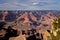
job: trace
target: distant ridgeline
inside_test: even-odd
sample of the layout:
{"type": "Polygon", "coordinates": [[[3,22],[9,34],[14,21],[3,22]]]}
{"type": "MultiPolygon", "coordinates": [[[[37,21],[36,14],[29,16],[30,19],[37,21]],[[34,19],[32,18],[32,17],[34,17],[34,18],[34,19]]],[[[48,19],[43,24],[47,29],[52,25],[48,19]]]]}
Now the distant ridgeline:
{"type": "Polygon", "coordinates": [[[8,14],[5,19],[7,21],[15,21],[16,20],[16,16],[20,16],[20,14],[24,14],[25,12],[30,13],[28,12],[32,12],[32,14],[38,18],[40,18],[41,15],[46,14],[50,12],[54,14],[55,16],[59,15],[60,11],[56,10],[20,10],[16,11],[18,10],[12,11],[14,10],[10,11],[3,10],[1,11],[0,9],[0,18],[1,20],[4,13],[5,12],[9,13],[8,14]]]}

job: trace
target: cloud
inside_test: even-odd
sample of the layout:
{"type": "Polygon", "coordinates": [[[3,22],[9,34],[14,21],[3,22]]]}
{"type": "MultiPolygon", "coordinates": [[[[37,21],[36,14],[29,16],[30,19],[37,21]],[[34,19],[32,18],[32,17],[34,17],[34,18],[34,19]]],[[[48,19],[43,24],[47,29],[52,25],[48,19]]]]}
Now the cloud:
{"type": "Polygon", "coordinates": [[[0,3],[0,10],[5,10],[3,9],[10,10],[17,10],[15,9],[19,10],[17,9],[22,10],[47,10],[45,9],[50,10],[54,10],[52,9],[56,10],[60,10],[59,4],[60,6],[60,0],[1,0],[0,3]]]}
{"type": "Polygon", "coordinates": [[[36,5],[40,3],[32,3],[32,5],[36,5]]]}

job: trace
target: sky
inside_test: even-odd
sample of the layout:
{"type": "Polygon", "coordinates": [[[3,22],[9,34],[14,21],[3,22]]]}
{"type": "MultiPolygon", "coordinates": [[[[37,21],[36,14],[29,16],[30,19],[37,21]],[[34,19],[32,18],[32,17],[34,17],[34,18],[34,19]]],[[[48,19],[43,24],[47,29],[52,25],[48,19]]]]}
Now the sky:
{"type": "Polygon", "coordinates": [[[60,10],[60,0],[0,0],[0,10],[60,10]]]}

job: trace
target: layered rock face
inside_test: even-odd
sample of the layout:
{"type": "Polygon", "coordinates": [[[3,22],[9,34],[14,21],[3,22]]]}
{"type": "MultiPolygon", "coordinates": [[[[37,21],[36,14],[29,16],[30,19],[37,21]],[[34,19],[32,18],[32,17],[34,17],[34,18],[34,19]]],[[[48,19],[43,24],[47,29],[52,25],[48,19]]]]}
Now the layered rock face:
{"type": "Polygon", "coordinates": [[[28,13],[26,11],[24,14],[17,18],[17,21],[21,20],[19,19],[24,19],[24,23],[28,23],[29,21],[28,17],[28,13]]]}
{"type": "Polygon", "coordinates": [[[26,12],[24,13],[21,15],[19,15],[21,16],[17,18],[17,21],[21,19],[24,19],[23,23],[30,23],[32,19],[33,21],[37,21],[37,19],[32,13],[31,11],[29,14],[26,12]],[[30,21],[29,18],[31,19],[30,21]]]}
{"type": "MultiPolygon", "coordinates": [[[[57,17],[52,12],[49,12],[42,15],[42,14],[40,14],[40,12],[37,12],[35,13],[36,15],[33,14],[33,12],[23,12],[18,15],[18,12],[17,11],[10,14],[8,11],[4,11],[2,12],[2,20],[3,20],[3,22],[6,22],[6,24],[4,26],[1,26],[2,28],[0,28],[0,35],[1,37],[0,37],[1,40],[5,40],[5,39],[8,40],[8,39],[10,40],[19,40],[20,37],[22,37],[23,38],[23,40],[26,40],[26,37],[28,39],[29,37],[31,37],[31,36],[35,36],[36,39],[37,37],[40,38],[42,40],[44,38],[44,39],[47,39],[47,36],[50,36],[50,34],[47,32],[48,29],[50,31],[55,18],[57,17]],[[11,17],[13,20],[15,16],[15,20],[11,22],[5,20],[7,16],[8,17],[9,16],[9,19],[11,17]],[[37,33],[39,33],[39,35],[38,36],[36,36],[37,33]],[[39,18],[36,17],[38,15],[39,18]],[[11,35],[9,35],[9,31],[11,35]],[[8,33],[9,37],[7,36],[8,33]],[[13,16],[11,14],[13,14],[13,16]],[[14,34],[13,36],[12,34],[14,34]],[[14,14],[14,13],[16,13],[14,14]],[[44,35],[42,36],[42,35],[44,35]],[[43,37],[43,36],[45,36],[43,37]],[[5,38],[3,39],[3,38],[5,38]],[[9,38],[7,39],[7,38],[9,38]],[[12,16],[12,17],[11,16],[12,16]],[[12,17],[13,17],[13,18],[12,17]],[[22,33],[22,34],[21,34],[22,33]],[[21,34],[21,35],[20,35],[21,34]],[[1,35],[2,35],[2,36],[1,35]],[[41,37],[42,36],[42,37],[41,37]],[[9,39],[10,38],[10,39],[9,39]]],[[[2,21],[0,20],[0,22],[2,21]]],[[[11,19],[10,19],[11,20],[11,19]]],[[[0,24],[1,25],[1,24],[0,24]]]]}
{"type": "Polygon", "coordinates": [[[8,12],[7,11],[3,11],[2,14],[3,17],[2,18],[3,21],[5,21],[5,19],[8,14],[8,12]]]}

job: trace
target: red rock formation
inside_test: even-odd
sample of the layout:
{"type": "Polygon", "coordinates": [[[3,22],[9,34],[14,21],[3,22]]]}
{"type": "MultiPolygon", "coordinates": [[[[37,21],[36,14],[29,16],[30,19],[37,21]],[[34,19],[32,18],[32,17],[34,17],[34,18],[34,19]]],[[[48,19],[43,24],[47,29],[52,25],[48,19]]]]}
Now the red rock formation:
{"type": "Polygon", "coordinates": [[[16,14],[16,19],[18,16],[17,17],[18,13],[18,10],[17,10],[13,13],[16,14]]]}
{"type": "Polygon", "coordinates": [[[28,17],[28,13],[26,11],[24,14],[17,18],[17,22],[18,21],[23,18],[24,19],[23,23],[28,23],[26,24],[31,25],[29,24],[30,22],[28,17]]]}
{"type": "Polygon", "coordinates": [[[46,14],[41,16],[41,20],[44,18],[45,21],[49,22],[53,22],[56,17],[52,14],[54,13],[49,12],[46,14]]]}
{"type": "Polygon", "coordinates": [[[34,21],[37,21],[37,19],[32,13],[31,11],[29,14],[31,19],[34,21]]]}
{"type": "Polygon", "coordinates": [[[3,15],[2,20],[5,21],[5,17],[9,14],[8,13],[7,11],[3,11],[2,14],[3,15]]]}
{"type": "MultiPolygon", "coordinates": [[[[18,21],[19,19],[24,18],[24,23],[29,22],[28,13],[26,11],[24,14],[17,18],[18,21]]],[[[32,13],[31,11],[29,14],[31,16],[29,16],[33,21],[37,21],[37,19],[32,13]]]]}
{"type": "Polygon", "coordinates": [[[39,21],[40,22],[42,23],[39,25],[41,29],[41,24],[42,26],[43,24],[42,29],[51,30],[52,25],[54,21],[55,18],[56,20],[56,16],[53,15],[53,13],[49,12],[47,14],[41,15],[41,17],[39,21]],[[44,26],[45,24],[46,26],[47,27],[44,26]]]}

